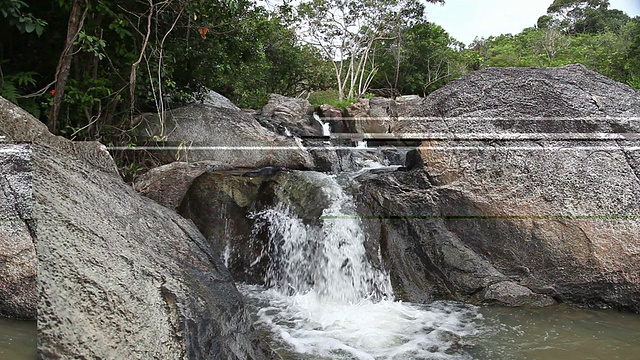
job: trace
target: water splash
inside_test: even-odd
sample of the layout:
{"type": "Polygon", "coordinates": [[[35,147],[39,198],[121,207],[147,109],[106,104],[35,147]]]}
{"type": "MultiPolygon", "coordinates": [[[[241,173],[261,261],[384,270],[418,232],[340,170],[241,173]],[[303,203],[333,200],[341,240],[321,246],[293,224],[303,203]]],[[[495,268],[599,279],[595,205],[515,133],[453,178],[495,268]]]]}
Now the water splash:
{"type": "Polygon", "coordinates": [[[272,260],[265,279],[269,289],[246,285],[240,286],[256,316],[256,327],[271,334],[273,347],[286,359],[471,359],[460,348],[460,338],[475,332],[474,320],[479,316],[474,307],[453,303],[436,303],[425,306],[394,301],[389,275],[369,263],[364,245],[365,239],[361,221],[357,218],[353,199],[339,185],[335,176],[309,172],[303,175],[315,185],[309,192],[320,189],[326,204],[318,221],[304,221],[285,199],[274,207],[252,214],[255,223],[254,234],[266,229],[269,237],[268,253],[272,260]]]}
{"type": "Polygon", "coordinates": [[[252,215],[257,227],[268,226],[269,242],[269,252],[274,260],[267,271],[265,282],[285,295],[314,293],[325,300],[342,304],[354,304],[366,299],[392,299],[393,295],[389,276],[384,272],[371,266],[367,259],[364,243],[365,237],[359,219],[349,216],[355,214],[353,199],[344,192],[333,177],[321,174],[326,185],[320,189],[329,200],[329,206],[323,210],[320,224],[306,224],[283,203],[271,208],[252,215]]]}

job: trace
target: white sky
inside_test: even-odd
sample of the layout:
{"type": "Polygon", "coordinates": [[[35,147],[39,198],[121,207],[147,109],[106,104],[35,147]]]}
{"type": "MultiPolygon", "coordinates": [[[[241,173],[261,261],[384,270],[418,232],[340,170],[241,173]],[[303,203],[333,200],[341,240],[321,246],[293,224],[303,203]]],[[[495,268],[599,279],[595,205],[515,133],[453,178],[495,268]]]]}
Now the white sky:
{"type": "MultiPolygon", "coordinates": [[[[427,20],[441,26],[454,38],[468,45],[477,37],[486,37],[509,33],[516,34],[525,28],[534,26],[540,16],[546,14],[546,10],[553,0],[446,0],[444,5],[427,4],[427,20]]],[[[640,0],[610,0],[610,8],[622,10],[632,17],[640,15],[640,0]]]]}

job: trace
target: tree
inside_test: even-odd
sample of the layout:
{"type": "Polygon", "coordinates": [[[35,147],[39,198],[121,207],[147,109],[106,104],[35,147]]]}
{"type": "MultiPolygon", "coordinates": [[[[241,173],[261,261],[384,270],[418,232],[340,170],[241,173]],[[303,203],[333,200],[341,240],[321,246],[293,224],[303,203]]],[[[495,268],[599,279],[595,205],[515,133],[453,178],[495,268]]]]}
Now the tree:
{"type": "MultiPolygon", "coordinates": [[[[419,0],[368,0],[364,1],[348,0],[308,0],[298,6],[298,14],[303,31],[302,40],[320,49],[328,61],[332,63],[334,70],[339,99],[359,97],[365,93],[377,70],[376,59],[373,54],[374,46],[378,41],[396,39],[402,28],[411,26],[424,18],[424,6],[419,0]]],[[[427,0],[431,2],[445,2],[442,0],[427,0]]]]}
{"type": "Polygon", "coordinates": [[[452,38],[441,26],[424,21],[404,30],[397,38],[387,42],[381,42],[376,50],[379,54],[379,63],[380,69],[372,84],[379,88],[388,88],[393,94],[419,94],[423,96],[465,73],[468,65],[461,53],[464,45],[452,38]]]}
{"type": "Polygon", "coordinates": [[[538,28],[556,28],[570,34],[595,34],[610,31],[619,32],[623,24],[630,20],[629,16],[617,9],[609,9],[610,4],[608,0],[556,0],[547,8],[547,14],[542,16],[538,20],[538,28]]]}
{"type": "Polygon", "coordinates": [[[311,72],[305,61],[308,56],[316,56],[299,45],[294,31],[287,27],[280,14],[268,11],[249,0],[98,0],[94,1],[80,0],[0,0],[0,17],[8,20],[0,23],[0,94],[26,108],[45,122],[54,133],[72,138],[100,140],[104,142],[131,142],[131,128],[143,113],[154,112],[163,114],[165,110],[194,100],[205,87],[216,90],[242,106],[262,106],[271,91],[292,95],[311,85],[306,79],[311,72]],[[41,33],[45,35],[36,42],[29,38],[41,33]]]}

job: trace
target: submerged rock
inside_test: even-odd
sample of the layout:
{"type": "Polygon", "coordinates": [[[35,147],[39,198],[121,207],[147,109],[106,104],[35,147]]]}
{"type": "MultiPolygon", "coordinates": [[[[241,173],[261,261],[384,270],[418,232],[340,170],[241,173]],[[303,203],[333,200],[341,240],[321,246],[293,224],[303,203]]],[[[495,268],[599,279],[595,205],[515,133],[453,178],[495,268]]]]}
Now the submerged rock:
{"type": "Polygon", "coordinates": [[[275,357],[253,330],[250,319],[243,302],[218,254],[210,248],[193,223],[179,216],[175,212],[139,195],[120,179],[107,152],[99,143],[75,143],[48,134],[45,126],[20,109],[0,97],[0,133],[13,141],[33,141],[33,190],[35,203],[38,267],[38,352],[40,358],[118,358],[206,359],[217,358],[266,359],[275,357]]]}

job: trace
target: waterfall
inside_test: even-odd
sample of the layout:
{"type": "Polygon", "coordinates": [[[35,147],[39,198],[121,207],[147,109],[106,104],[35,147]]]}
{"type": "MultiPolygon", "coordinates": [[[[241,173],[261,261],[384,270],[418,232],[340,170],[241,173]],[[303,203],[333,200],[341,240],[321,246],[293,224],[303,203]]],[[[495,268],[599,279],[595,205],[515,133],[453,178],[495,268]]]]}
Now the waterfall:
{"type": "Polygon", "coordinates": [[[331,136],[330,130],[330,126],[329,122],[323,122],[318,114],[314,112],[313,114],[313,118],[320,124],[323,130],[323,135],[324,137],[328,137],[331,136]]]}
{"type": "Polygon", "coordinates": [[[328,200],[329,205],[322,212],[320,224],[306,224],[291,211],[290,207],[282,203],[271,209],[265,210],[253,215],[257,226],[268,226],[270,252],[278,261],[272,263],[267,273],[266,283],[284,294],[305,294],[312,292],[324,300],[346,304],[359,302],[365,299],[389,299],[393,297],[389,275],[371,266],[367,258],[364,245],[365,237],[360,221],[356,216],[353,198],[345,193],[333,176],[316,173],[314,175],[324,177],[324,186],[320,189],[328,200]]]}
{"type": "Polygon", "coordinates": [[[473,319],[478,316],[475,308],[456,304],[438,303],[419,305],[394,301],[389,274],[369,263],[365,249],[365,236],[361,220],[356,215],[354,200],[338,183],[339,178],[347,181],[351,179],[312,172],[295,172],[295,181],[303,181],[288,188],[277,189],[279,203],[272,207],[253,213],[254,235],[266,231],[269,242],[267,251],[271,260],[266,277],[267,288],[245,285],[239,286],[257,317],[256,328],[270,334],[271,346],[286,359],[407,359],[470,359],[467,355],[458,351],[458,338],[475,333],[473,319]],[[309,213],[300,209],[301,205],[321,207],[319,218],[310,219],[309,213]],[[304,202],[287,197],[311,197],[304,202]]]}

